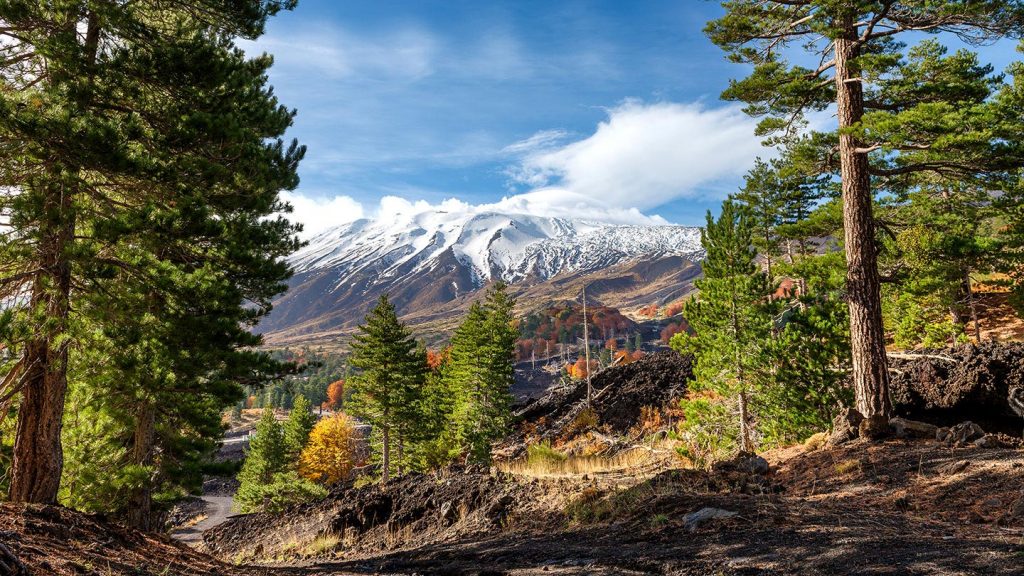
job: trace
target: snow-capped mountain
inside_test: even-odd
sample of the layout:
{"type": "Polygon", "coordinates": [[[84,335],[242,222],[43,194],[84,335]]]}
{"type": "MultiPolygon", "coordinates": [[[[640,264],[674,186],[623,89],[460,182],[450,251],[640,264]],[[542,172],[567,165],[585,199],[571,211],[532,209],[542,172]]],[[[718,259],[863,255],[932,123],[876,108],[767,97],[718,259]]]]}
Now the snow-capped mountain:
{"type": "Polygon", "coordinates": [[[635,257],[668,254],[700,255],[700,229],[691,227],[618,225],[571,221],[567,219],[490,213],[454,216],[438,212],[428,212],[409,216],[399,215],[393,222],[364,219],[332,228],[313,238],[306,247],[292,256],[291,263],[299,275],[319,269],[332,269],[339,285],[350,282],[354,276],[371,269],[381,282],[390,283],[437,267],[449,250],[456,260],[468,269],[475,280],[474,290],[490,279],[501,279],[511,283],[529,279],[547,279],[561,273],[601,269],[635,257]]]}
{"type": "Polygon", "coordinates": [[[289,259],[296,272],[289,291],[275,303],[275,310],[259,328],[265,332],[296,331],[313,333],[345,328],[359,322],[381,293],[388,293],[402,314],[449,302],[500,279],[515,285],[534,285],[557,277],[594,272],[636,260],[653,260],[673,256],[696,262],[702,257],[699,228],[665,225],[623,225],[516,214],[429,211],[413,214],[396,214],[372,220],[364,219],[334,227],[312,238],[308,244],[289,259]]]}

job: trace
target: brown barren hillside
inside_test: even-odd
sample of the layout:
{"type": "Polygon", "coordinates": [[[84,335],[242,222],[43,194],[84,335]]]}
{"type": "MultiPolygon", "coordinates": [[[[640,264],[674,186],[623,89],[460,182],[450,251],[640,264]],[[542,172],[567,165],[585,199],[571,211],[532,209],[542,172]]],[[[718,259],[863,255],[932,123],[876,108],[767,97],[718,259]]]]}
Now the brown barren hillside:
{"type": "MultiPolygon", "coordinates": [[[[511,292],[518,300],[518,313],[523,314],[569,301],[579,301],[582,287],[587,286],[588,302],[618,309],[625,315],[635,317],[640,308],[650,304],[666,305],[684,299],[694,291],[693,282],[701,273],[700,265],[681,256],[666,256],[659,258],[632,261],[590,273],[564,273],[548,280],[536,283],[525,281],[513,284],[511,292]]],[[[369,310],[345,309],[328,311],[312,319],[265,333],[266,346],[278,347],[308,344],[333,349],[344,349],[351,334],[369,310]]],[[[481,295],[474,292],[458,296],[447,302],[421,296],[406,306],[403,318],[417,335],[432,343],[442,340],[454,330],[467,308],[481,295]]],[[[323,287],[317,293],[320,299],[335,298],[323,287]]],[[[331,308],[330,302],[324,301],[316,305],[331,308]]]]}

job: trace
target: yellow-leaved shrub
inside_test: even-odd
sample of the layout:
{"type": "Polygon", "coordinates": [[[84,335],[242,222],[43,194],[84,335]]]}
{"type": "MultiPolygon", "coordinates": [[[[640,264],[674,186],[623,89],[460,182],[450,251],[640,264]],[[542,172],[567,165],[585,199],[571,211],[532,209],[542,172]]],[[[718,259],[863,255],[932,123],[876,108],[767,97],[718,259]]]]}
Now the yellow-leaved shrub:
{"type": "Polygon", "coordinates": [[[310,434],[308,441],[300,456],[299,463],[299,472],[305,478],[326,484],[333,484],[350,478],[355,468],[360,465],[357,445],[356,422],[345,413],[338,413],[317,422],[310,434]]]}

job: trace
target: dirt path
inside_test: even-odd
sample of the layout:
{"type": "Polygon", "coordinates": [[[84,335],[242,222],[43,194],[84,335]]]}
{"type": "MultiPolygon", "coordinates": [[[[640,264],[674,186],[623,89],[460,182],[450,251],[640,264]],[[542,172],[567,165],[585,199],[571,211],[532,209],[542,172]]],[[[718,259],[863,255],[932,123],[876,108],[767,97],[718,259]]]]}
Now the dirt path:
{"type": "Polygon", "coordinates": [[[233,496],[203,496],[202,500],[206,503],[206,517],[192,526],[178,529],[172,532],[172,538],[191,545],[199,543],[202,539],[202,534],[206,531],[227,521],[232,514],[233,496]]]}

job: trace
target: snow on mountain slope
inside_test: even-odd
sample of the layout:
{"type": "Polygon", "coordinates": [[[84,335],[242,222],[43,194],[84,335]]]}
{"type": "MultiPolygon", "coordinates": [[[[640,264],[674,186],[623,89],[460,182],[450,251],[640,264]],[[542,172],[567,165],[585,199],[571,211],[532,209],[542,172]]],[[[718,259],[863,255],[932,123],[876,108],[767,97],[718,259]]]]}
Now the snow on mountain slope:
{"type": "Polygon", "coordinates": [[[412,215],[398,215],[388,220],[360,220],[333,228],[313,238],[308,246],[293,255],[290,261],[299,274],[332,268],[339,286],[372,266],[381,282],[392,282],[403,276],[412,276],[437,265],[441,255],[450,250],[456,259],[469,269],[478,287],[492,278],[514,283],[529,278],[544,280],[561,273],[600,269],[634,257],[679,254],[699,257],[701,253],[699,228],[677,226],[644,226],[614,225],[535,216],[488,213],[471,215],[432,212],[412,215]]]}
{"type": "MultiPolygon", "coordinates": [[[[622,225],[497,212],[435,211],[396,213],[372,220],[365,219],[334,227],[312,238],[309,244],[289,259],[296,272],[289,284],[289,290],[275,301],[273,311],[257,328],[271,340],[297,342],[313,334],[336,334],[360,322],[381,294],[387,293],[401,315],[420,314],[445,307],[480,289],[492,279],[501,279],[522,288],[598,272],[630,262],[698,261],[703,255],[698,228],[664,225],[622,225]]],[[[679,272],[688,277],[683,264],[679,272]]]]}

